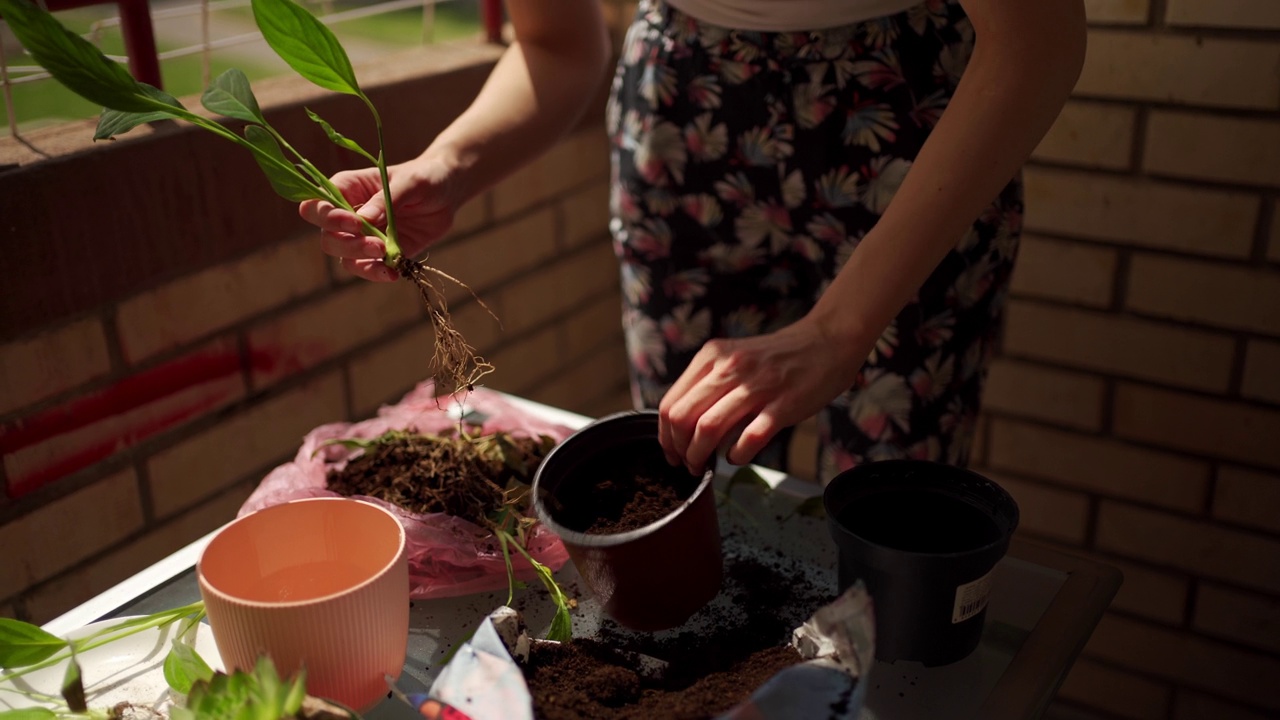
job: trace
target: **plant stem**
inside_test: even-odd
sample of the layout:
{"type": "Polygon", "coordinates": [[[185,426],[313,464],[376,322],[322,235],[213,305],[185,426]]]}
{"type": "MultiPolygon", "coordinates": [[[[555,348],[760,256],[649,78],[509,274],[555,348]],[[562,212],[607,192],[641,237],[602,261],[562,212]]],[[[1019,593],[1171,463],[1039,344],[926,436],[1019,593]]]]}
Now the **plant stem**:
{"type": "Polygon", "coordinates": [[[374,118],[376,127],[379,151],[377,158],[377,164],[381,178],[386,216],[386,224],[387,230],[384,239],[386,250],[384,261],[389,267],[396,269],[400,258],[403,254],[398,242],[386,161],[386,152],[383,126],[380,115],[372,102],[362,91],[359,96],[370,110],[374,118]]]}
{"type": "Polygon", "coordinates": [[[58,653],[41,662],[0,674],[0,682],[19,678],[32,672],[52,666],[70,657],[75,653],[81,653],[110,643],[148,629],[165,626],[193,614],[198,617],[204,615],[204,602],[197,602],[189,605],[138,618],[131,619],[103,629],[85,637],[69,642],[72,649],[58,653]]]}

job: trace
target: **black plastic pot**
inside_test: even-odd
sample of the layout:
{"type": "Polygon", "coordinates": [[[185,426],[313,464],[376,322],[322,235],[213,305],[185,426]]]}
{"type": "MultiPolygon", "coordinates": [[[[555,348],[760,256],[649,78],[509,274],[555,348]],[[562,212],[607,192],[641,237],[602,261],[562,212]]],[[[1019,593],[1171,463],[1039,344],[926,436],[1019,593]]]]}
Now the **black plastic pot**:
{"type": "Polygon", "coordinates": [[[555,447],[538,467],[533,482],[534,507],[539,520],[562,539],[579,573],[606,613],[620,624],[636,630],[655,631],[679,626],[718,594],[722,578],[721,541],[712,487],[713,469],[706,470],[689,499],[668,515],[644,527],[616,534],[590,534],[566,527],[557,515],[564,493],[581,492],[600,480],[601,462],[626,467],[631,463],[660,463],[675,474],[685,471],[667,466],[658,440],[658,417],[655,411],[635,411],[606,416],[582,428],[555,447]]]}
{"type": "Polygon", "coordinates": [[[1014,499],[996,483],[969,470],[930,462],[905,460],[868,463],[835,476],[823,494],[829,529],[839,551],[838,585],[841,591],[861,578],[873,597],[876,625],[876,658],[887,661],[916,661],[928,666],[951,664],[968,656],[979,643],[985,619],[991,572],[1005,553],[1020,516],[1014,499]]]}

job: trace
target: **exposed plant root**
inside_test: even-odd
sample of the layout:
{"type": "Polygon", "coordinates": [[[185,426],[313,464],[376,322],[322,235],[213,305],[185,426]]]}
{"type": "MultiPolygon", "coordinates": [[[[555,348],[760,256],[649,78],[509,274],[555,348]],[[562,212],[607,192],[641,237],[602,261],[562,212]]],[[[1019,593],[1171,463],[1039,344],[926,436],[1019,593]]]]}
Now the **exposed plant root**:
{"type": "Polygon", "coordinates": [[[445,296],[433,280],[433,276],[450,281],[467,290],[488,313],[497,320],[491,309],[465,284],[449,275],[406,256],[401,256],[396,268],[400,275],[414,283],[427,307],[434,332],[434,349],[428,368],[429,374],[439,388],[452,388],[451,393],[470,389],[483,377],[493,371],[493,366],[480,356],[453,325],[449,313],[445,296]]]}

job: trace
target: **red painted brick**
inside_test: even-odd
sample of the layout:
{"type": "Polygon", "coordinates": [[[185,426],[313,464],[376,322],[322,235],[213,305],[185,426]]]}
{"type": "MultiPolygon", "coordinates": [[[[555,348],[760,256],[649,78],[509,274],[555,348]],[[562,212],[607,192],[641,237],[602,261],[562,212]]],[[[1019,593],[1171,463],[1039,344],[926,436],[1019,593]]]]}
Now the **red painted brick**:
{"type": "Polygon", "coordinates": [[[26,417],[0,431],[0,447],[5,447],[4,463],[10,496],[19,497],[43,485],[107,459],[161,433],[172,430],[244,398],[245,388],[239,350],[234,338],[222,338],[184,356],[120,380],[103,390],[75,399],[37,415],[26,417]]]}
{"type": "Polygon", "coordinates": [[[271,464],[292,457],[305,434],[319,425],[345,420],[342,378],[331,373],[281,395],[256,404],[202,433],[151,457],[147,463],[150,488],[156,516],[164,518],[186,509],[202,499],[231,487],[271,464]]]}
{"type": "Polygon", "coordinates": [[[97,319],[74,322],[42,333],[34,337],[0,345],[0,415],[23,407],[106,374],[110,371],[110,361],[103,327],[97,319]]]}

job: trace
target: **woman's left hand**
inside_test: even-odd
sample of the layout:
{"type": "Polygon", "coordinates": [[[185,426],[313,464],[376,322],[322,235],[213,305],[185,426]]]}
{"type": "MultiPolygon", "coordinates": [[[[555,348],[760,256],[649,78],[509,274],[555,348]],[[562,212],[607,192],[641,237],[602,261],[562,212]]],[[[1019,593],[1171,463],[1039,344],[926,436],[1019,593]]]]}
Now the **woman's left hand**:
{"type": "Polygon", "coordinates": [[[715,451],[730,440],[725,459],[732,464],[745,464],[755,457],[780,430],[808,418],[852,385],[871,347],[847,340],[839,341],[810,315],[779,331],[749,338],[710,340],[660,401],[659,437],[668,461],[698,474],[715,451]],[[741,427],[743,432],[736,439],[730,434],[741,427]]]}

